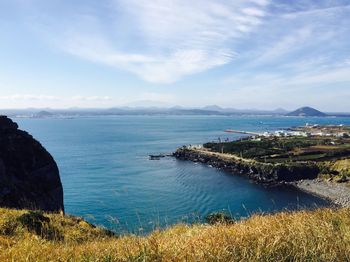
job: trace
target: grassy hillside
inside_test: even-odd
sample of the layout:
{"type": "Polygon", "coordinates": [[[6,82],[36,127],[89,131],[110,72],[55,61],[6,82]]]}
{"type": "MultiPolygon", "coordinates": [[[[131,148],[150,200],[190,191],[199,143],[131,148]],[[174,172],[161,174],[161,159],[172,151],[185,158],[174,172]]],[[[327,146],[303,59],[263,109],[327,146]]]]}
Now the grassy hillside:
{"type": "Polygon", "coordinates": [[[81,219],[57,214],[42,214],[33,212],[4,209],[0,209],[0,261],[131,261],[267,261],[350,261],[350,209],[322,209],[314,211],[303,211],[292,213],[287,212],[274,215],[260,216],[256,215],[245,221],[232,224],[198,225],[189,226],[180,224],[163,231],[156,231],[145,237],[129,235],[117,237],[112,235],[107,231],[89,224],[81,219]]]}
{"type": "Polygon", "coordinates": [[[320,166],[321,172],[319,177],[330,181],[336,182],[342,180],[344,181],[342,181],[345,185],[350,186],[350,159],[341,159],[343,160],[331,161],[326,161],[320,164],[320,166]]]}

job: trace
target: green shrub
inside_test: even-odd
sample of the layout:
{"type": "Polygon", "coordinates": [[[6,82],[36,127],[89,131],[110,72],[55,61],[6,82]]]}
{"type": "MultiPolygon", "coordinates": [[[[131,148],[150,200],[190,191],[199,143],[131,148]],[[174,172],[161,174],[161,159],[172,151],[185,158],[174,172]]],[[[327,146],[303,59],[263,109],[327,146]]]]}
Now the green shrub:
{"type": "Polygon", "coordinates": [[[205,221],[209,224],[215,224],[219,223],[226,224],[233,224],[235,221],[235,219],[230,215],[225,212],[215,212],[210,214],[205,217],[205,221]]]}

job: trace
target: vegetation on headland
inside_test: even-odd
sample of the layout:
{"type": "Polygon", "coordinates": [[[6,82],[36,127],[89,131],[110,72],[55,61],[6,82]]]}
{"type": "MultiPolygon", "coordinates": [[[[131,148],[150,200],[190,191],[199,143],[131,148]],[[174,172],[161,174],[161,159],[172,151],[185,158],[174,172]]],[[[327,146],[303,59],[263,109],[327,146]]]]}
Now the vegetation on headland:
{"type": "Polygon", "coordinates": [[[330,161],[326,161],[321,163],[320,165],[321,171],[319,175],[319,177],[325,179],[329,181],[346,183],[347,186],[350,186],[350,159],[340,159],[342,160],[330,161]]]}
{"type": "Polygon", "coordinates": [[[26,211],[22,210],[0,209],[0,261],[350,261],[350,209],[322,209],[311,211],[283,212],[272,215],[254,215],[246,220],[231,223],[201,224],[190,225],[178,224],[164,230],[157,230],[146,236],[125,235],[121,236],[116,236],[101,228],[95,227],[81,219],[74,217],[26,211]]]}
{"type": "Polygon", "coordinates": [[[208,143],[204,144],[204,148],[212,150],[210,151],[237,155],[244,158],[253,159],[260,162],[275,163],[286,163],[304,161],[317,161],[336,160],[345,157],[350,157],[350,139],[348,138],[311,137],[267,137],[265,138],[254,139],[250,138],[229,142],[215,143],[217,142],[208,143]]]}
{"type": "MultiPolygon", "coordinates": [[[[264,137],[250,137],[235,141],[229,142],[214,142],[203,144],[203,151],[215,153],[223,158],[225,156],[232,156],[238,159],[246,160],[255,165],[264,164],[271,164],[276,168],[281,166],[290,167],[294,167],[300,165],[312,167],[313,166],[317,168],[319,177],[338,182],[347,182],[350,178],[350,138],[345,135],[341,137],[332,135],[333,136],[312,136],[306,137],[302,136],[276,137],[278,136],[264,137]]],[[[341,128],[345,130],[347,127],[341,128]]],[[[330,132],[335,130],[329,130],[330,132]]]]}

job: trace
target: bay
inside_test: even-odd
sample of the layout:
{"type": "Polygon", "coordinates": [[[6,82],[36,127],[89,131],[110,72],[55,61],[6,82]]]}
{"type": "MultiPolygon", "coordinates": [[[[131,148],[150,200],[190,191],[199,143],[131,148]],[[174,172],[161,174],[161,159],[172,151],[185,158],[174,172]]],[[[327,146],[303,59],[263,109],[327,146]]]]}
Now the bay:
{"type": "Polygon", "coordinates": [[[146,233],[155,228],[169,226],[178,222],[189,222],[202,221],[204,216],[211,212],[225,210],[236,217],[246,217],[254,213],[269,213],[278,211],[327,206],[328,202],[297,190],[281,188],[267,188],[253,183],[244,177],[232,175],[205,165],[182,161],[169,157],[154,161],[148,159],[148,154],[171,153],[182,145],[199,144],[221,138],[238,139],[238,135],[222,132],[228,128],[260,132],[277,130],[307,123],[314,124],[350,124],[350,118],[309,118],[258,116],[118,116],[112,117],[99,117],[63,119],[58,118],[36,119],[15,118],[21,129],[26,130],[42,143],[55,159],[59,167],[64,190],[65,209],[68,214],[81,216],[93,223],[121,232],[146,233]]]}

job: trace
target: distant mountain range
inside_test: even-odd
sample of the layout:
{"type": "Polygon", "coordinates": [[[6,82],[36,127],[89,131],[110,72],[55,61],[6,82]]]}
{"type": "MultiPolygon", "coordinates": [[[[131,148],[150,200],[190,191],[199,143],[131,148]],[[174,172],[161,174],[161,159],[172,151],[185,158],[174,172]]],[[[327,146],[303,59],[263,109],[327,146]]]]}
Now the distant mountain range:
{"type": "Polygon", "coordinates": [[[281,108],[273,110],[243,109],[225,108],[215,105],[210,105],[200,108],[188,108],[179,106],[169,107],[143,107],[145,106],[135,107],[127,106],[104,109],[88,108],[53,109],[46,108],[44,109],[24,109],[0,110],[0,114],[7,115],[13,117],[41,118],[60,117],[64,118],[71,117],[107,116],[120,115],[269,115],[276,116],[319,117],[333,116],[334,117],[350,117],[350,113],[325,113],[310,107],[303,107],[291,112],[281,108]]]}
{"type": "Polygon", "coordinates": [[[261,115],[268,115],[272,114],[275,115],[275,114],[279,115],[283,115],[290,112],[282,108],[278,108],[274,110],[269,110],[249,109],[243,109],[227,108],[223,108],[216,105],[210,105],[202,108],[202,109],[207,110],[225,113],[232,113],[245,114],[256,115],[254,114],[261,115]]]}

